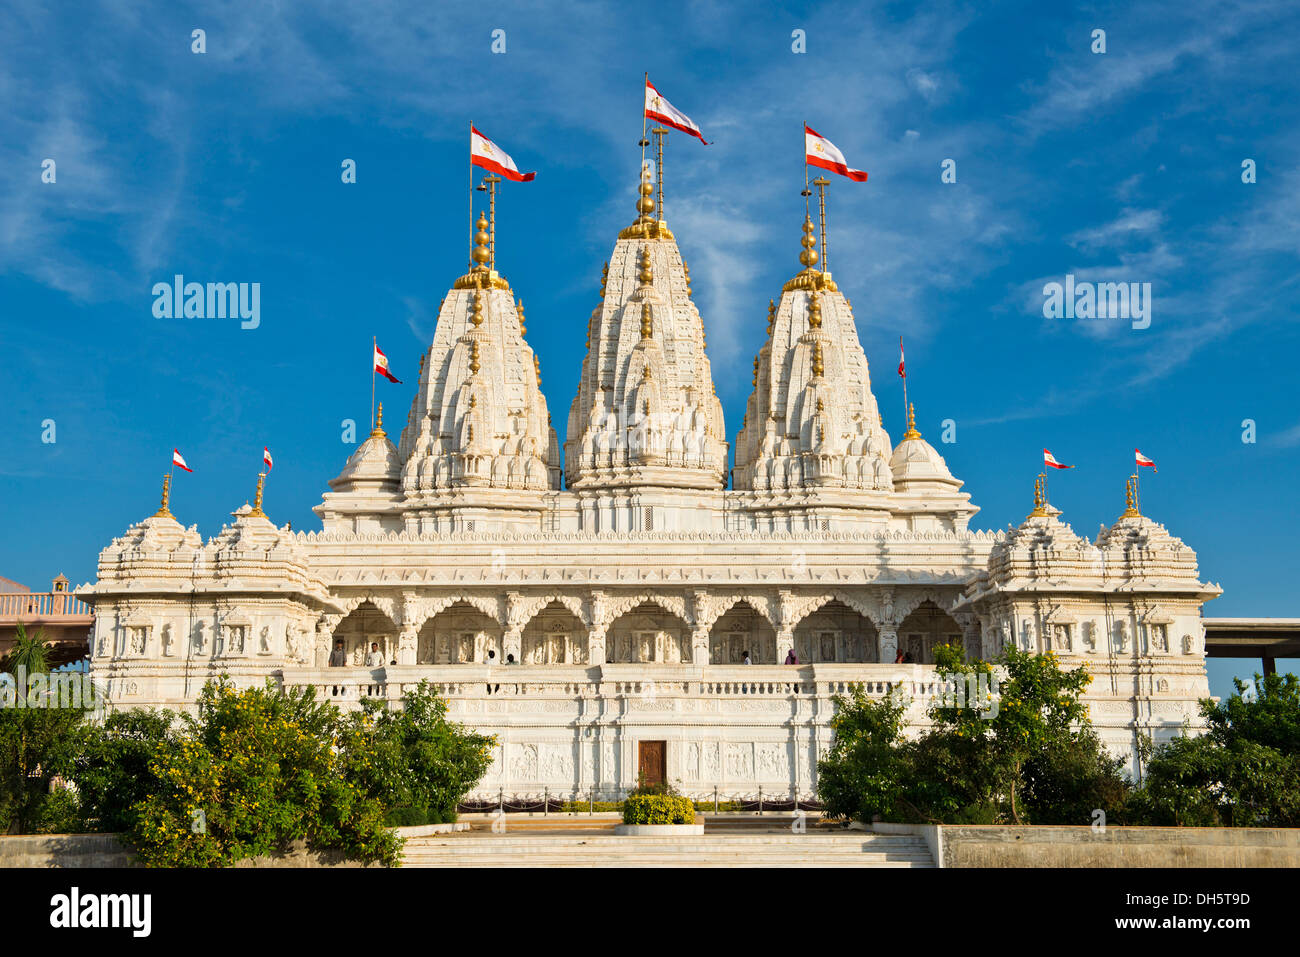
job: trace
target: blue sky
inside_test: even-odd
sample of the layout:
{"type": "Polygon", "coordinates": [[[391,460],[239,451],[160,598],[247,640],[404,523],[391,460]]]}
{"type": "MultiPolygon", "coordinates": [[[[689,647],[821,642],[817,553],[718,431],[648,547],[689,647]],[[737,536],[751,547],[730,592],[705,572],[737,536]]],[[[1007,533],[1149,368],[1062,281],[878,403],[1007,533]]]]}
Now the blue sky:
{"type": "MultiPolygon", "coordinates": [[[[439,300],[467,262],[467,129],[471,120],[539,177],[504,189],[498,220],[498,264],[528,308],[528,338],[541,357],[544,393],[560,428],[577,384],[586,323],[616,231],[634,218],[642,70],[705,130],[709,148],[676,134],[668,142],[666,215],[689,262],[730,439],[738,429],[770,298],[798,267],[802,120],[829,136],[871,180],[829,188],[829,264],[854,308],[889,430],[903,431],[895,345],[903,334],[918,423],[982,507],[973,525],[993,529],[1024,519],[1044,446],[1078,469],[1052,477],[1051,500],[1084,536],[1118,516],[1135,445],[1159,462],[1159,475],[1143,475],[1143,508],[1199,552],[1203,577],[1225,587],[1207,614],[1300,616],[1295,584],[1300,421],[1293,367],[1300,343],[1300,129],[1295,4],[968,4],[660,5],[570,3],[557,10],[414,3],[49,5],[8,0],[0,55],[0,369],[8,386],[0,415],[0,573],[41,588],[61,570],[77,583],[93,578],[98,549],[154,508],[173,445],[196,467],[175,481],[173,512],[210,536],[252,492],[263,443],[277,456],[265,504],[274,519],[316,528],[311,509],[350,453],[339,423],[369,416],[368,343],[376,335],[404,385],[378,384],[393,413],[404,415],[439,300]],[[235,320],[155,319],[151,287],[178,272],[196,281],[261,282],[261,326],[247,331],[235,320]],[[1065,278],[1152,283],[1152,324],[1043,318],[1042,286],[1065,278]],[[956,443],[940,443],[941,420],[956,421],[956,443]],[[340,163],[356,160],[357,183],[341,183],[340,163]],[[193,29],[206,30],[206,54],[191,53],[193,29]],[[43,159],[56,160],[57,182],[41,183],[43,159]],[[943,160],[956,160],[957,183],[941,183],[943,160]],[[1242,160],[1255,160],[1258,182],[1242,183],[1242,160]],[[489,51],[495,28],[505,30],[506,53],[489,51]],[[1106,53],[1091,52],[1093,30],[1106,30],[1106,53]],[[793,30],[805,30],[807,53],[791,52],[793,30]],[[56,442],[41,442],[45,419],[55,420],[56,442]],[[1242,442],[1244,419],[1256,422],[1256,442],[1242,442]]],[[[1211,665],[1215,693],[1249,663],[1211,665]]]]}

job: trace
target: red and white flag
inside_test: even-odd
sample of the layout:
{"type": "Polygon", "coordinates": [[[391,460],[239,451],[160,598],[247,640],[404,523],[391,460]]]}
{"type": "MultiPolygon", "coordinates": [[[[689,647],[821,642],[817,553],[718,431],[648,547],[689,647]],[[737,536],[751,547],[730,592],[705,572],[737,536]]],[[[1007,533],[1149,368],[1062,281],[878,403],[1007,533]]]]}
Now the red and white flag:
{"type": "Polygon", "coordinates": [[[900,360],[898,368],[898,372],[899,376],[905,378],[905,363],[902,337],[900,335],[900,360]]]}
{"type": "Polygon", "coordinates": [[[179,450],[174,449],[173,454],[172,464],[188,472],[194,471],[190,468],[189,468],[179,450]]]}
{"type": "Polygon", "coordinates": [[[393,375],[389,370],[388,361],[385,355],[376,344],[374,347],[374,372],[382,375],[391,382],[400,384],[400,380],[393,375]]]}
{"type": "Polygon", "coordinates": [[[670,127],[697,137],[705,145],[711,145],[704,140],[699,127],[685,114],[678,110],[662,96],[653,85],[647,80],[645,88],[645,116],[670,127]]]}
{"type": "Polygon", "coordinates": [[[868,178],[868,172],[849,168],[844,156],[831,142],[818,134],[812,128],[805,125],[806,163],[847,177],[857,182],[865,182],[868,178]]]}
{"type": "Polygon", "coordinates": [[[1075,467],[1072,465],[1065,465],[1058,462],[1049,450],[1043,448],[1044,462],[1045,466],[1057,469],[1069,469],[1075,467]]]}
{"type": "Polygon", "coordinates": [[[264,446],[263,455],[263,461],[267,468],[268,472],[272,470],[273,464],[271,453],[270,453],[268,448],[264,446]]]}
{"type": "Polygon", "coordinates": [[[471,125],[471,163],[514,181],[521,182],[531,181],[536,177],[536,172],[520,173],[517,166],[508,154],[471,125]]]}
{"type": "Polygon", "coordinates": [[[1153,471],[1158,472],[1155,465],[1154,461],[1147,457],[1139,450],[1135,448],[1136,465],[1139,467],[1151,467],[1153,471]]]}

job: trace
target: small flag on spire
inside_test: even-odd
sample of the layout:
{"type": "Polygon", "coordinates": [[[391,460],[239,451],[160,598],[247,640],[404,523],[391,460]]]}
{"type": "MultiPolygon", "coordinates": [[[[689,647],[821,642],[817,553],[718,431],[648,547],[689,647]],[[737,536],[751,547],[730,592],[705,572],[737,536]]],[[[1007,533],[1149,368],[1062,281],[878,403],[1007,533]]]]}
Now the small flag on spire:
{"type": "Polygon", "coordinates": [[[1043,448],[1044,462],[1045,466],[1057,469],[1069,469],[1075,467],[1072,465],[1065,465],[1058,462],[1049,450],[1043,448]]]}
{"type": "Polygon", "coordinates": [[[271,453],[270,453],[268,448],[264,446],[263,455],[263,461],[267,468],[268,472],[272,470],[273,464],[271,453]]]}
{"type": "Polygon", "coordinates": [[[374,347],[374,372],[381,374],[391,382],[400,384],[400,380],[393,375],[389,370],[388,361],[385,355],[376,344],[374,347]]]}
{"type": "Polygon", "coordinates": [[[865,182],[868,178],[868,172],[849,168],[843,154],[828,140],[818,134],[810,127],[805,124],[806,163],[847,177],[857,182],[865,182]]]}
{"type": "Polygon", "coordinates": [[[711,145],[705,141],[697,124],[667,101],[647,79],[645,87],[645,100],[644,115],[665,125],[697,137],[705,145],[711,145]]]}
{"type": "Polygon", "coordinates": [[[185,471],[189,472],[193,471],[186,463],[183,457],[178,450],[174,449],[172,463],[175,466],[180,468],[185,471]]]}
{"type": "Polygon", "coordinates": [[[902,337],[900,335],[900,360],[898,368],[898,372],[899,376],[904,378],[906,377],[905,368],[905,361],[902,337]]]}
{"type": "Polygon", "coordinates": [[[471,125],[471,164],[479,166],[513,181],[522,182],[532,181],[536,177],[536,172],[520,173],[517,166],[508,154],[471,125]]]}
{"type": "Polygon", "coordinates": [[[1154,473],[1158,471],[1153,460],[1147,457],[1139,450],[1135,448],[1135,453],[1136,465],[1139,467],[1151,467],[1154,473]]]}

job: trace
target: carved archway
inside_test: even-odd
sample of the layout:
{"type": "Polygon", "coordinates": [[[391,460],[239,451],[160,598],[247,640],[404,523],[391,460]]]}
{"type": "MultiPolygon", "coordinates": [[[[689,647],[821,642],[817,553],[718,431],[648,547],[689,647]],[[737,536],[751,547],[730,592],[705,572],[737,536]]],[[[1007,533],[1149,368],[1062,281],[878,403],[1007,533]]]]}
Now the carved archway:
{"type": "Polygon", "coordinates": [[[588,661],[588,631],[582,620],[568,605],[555,598],[548,603],[530,618],[522,633],[521,658],[523,664],[544,665],[582,665],[588,661]]]}
{"type": "Polygon", "coordinates": [[[460,599],[427,619],[419,631],[417,642],[417,663],[428,664],[484,663],[489,651],[495,652],[494,662],[503,663],[503,635],[499,620],[481,610],[478,603],[460,599]]]}
{"type": "Polygon", "coordinates": [[[399,627],[392,617],[369,599],[357,599],[348,601],[353,607],[332,630],[331,649],[336,647],[338,641],[342,641],[349,665],[356,667],[364,665],[366,656],[373,644],[377,644],[386,664],[397,659],[399,627]]]}
{"type": "Polygon", "coordinates": [[[743,654],[748,650],[752,664],[777,664],[777,638],[775,630],[765,616],[744,599],[736,599],[730,608],[715,619],[710,630],[710,664],[737,665],[743,663],[743,654]]]}
{"type": "Polygon", "coordinates": [[[919,603],[903,620],[898,628],[898,647],[905,657],[910,655],[912,663],[934,664],[934,648],[941,644],[952,644],[962,648],[964,640],[962,627],[934,601],[928,599],[919,603]]]}
{"type": "Polygon", "coordinates": [[[802,617],[794,631],[794,649],[800,663],[869,663],[878,661],[879,633],[874,623],[868,616],[837,598],[822,603],[819,607],[802,617]]]}
{"type": "Polygon", "coordinates": [[[668,611],[658,599],[645,599],[616,617],[608,629],[606,660],[612,663],[689,663],[691,659],[690,628],[684,616],[668,611]]]}

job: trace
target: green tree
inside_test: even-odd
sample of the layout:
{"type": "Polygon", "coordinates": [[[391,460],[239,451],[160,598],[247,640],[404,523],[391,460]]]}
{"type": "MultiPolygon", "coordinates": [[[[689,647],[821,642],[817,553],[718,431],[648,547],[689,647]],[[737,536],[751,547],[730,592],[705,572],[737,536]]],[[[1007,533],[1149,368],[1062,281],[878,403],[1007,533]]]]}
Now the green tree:
{"type": "Polygon", "coordinates": [[[1201,736],[1180,736],[1158,749],[1145,748],[1146,775],[1133,803],[1132,819],[1160,825],[1216,825],[1274,827],[1300,827],[1300,680],[1293,675],[1255,675],[1254,694],[1248,694],[1246,683],[1235,679],[1235,692],[1219,705],[1207,699],[1200,704],[1207,731],[1201,736]]]}
{"type": "Polygon", "coordinates": [[[869,699],[861,685],[853,685],[846,696],[834,697],[835,712],[830,723],[834,737],[829,752],[818,764],[818,794],[828,817],[869,822],[875,818],[896,819],[901,816],[912,765],[909,750],[903,740],[904,717],[908,704],[891,696],[878,699],[869,699]]]}
{"type": "Polygon", "coordinates": [[[0,666],[0,670],[17,675],[19,666],[24,668],[27,675],[48,672],[47,644],[48,640],[41,629],[29,636],[23,624],[19,622],[16,627],[16,637],[13,645],[0,666]]]}
{"type": "Polygon", "coordinates": [[[363,701],[361,712],[350,715],[341,755],[347,773],[361,784],[366,793],[390,808],[410,808],[423,810],[440,820],[452,820],[460,800],[481,779],[490,765],[494,737],[474,733],[446,719],[447,703],[435,693],[425,680],[405,694],[402,708],[388,709],[383,702],[363,701]]]}
{"type": "Polygon", "coordinates": [[[159,782],[151,767],[164,744],[174,743],[178,716],[171,711],[140,708],[110,712],[101,725],[87,725],[82,728],[75,761],[70,776],[76,785],[80,800],[81,825],[89,830],[111,832],[128,832],[133,824],[136,805],[158,789],[159,782]]]}
{"type": "Polygon", "coordinates": [[[51,784],[71,769],[78,727],[85,713],[79,709],[0,706],[0,833],[31,833],[43,821],[47,827],[50,818],[43,812],[51,797],[51,784]]]}
{"type": "MultiPolygon", "coordinates": [[[[247,858],[287,850],[293,841],[302,839],[315,849],[341,849],[352,859],[397,864],[402,841],[384,825],[383,806],[347,773],[338,755],[344,738],[341,717],[333,705],[315,701],[313,689],[281,691],[268,682],[267,688],[238,691],[223,681],[209,683],[200,694],[196,716],[186,716],[176,737],[161,742],[149,767],[157,788],[135,806],[129,834],[144,864],[168,866],[223,866],[247,858]]],[[[364,747],[349,739],[349,748],[364,747]]]]}

